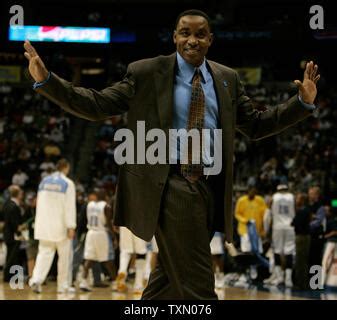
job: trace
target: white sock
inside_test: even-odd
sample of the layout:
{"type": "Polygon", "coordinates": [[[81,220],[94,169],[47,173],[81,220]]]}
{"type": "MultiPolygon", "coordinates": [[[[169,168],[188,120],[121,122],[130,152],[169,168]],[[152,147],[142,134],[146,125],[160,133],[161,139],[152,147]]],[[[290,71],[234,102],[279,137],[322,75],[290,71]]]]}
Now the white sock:
{"type": "Polygon", "coordinates": [[[283,271],[281,267],[282,266],[276,265],[274,271],[275,269],[275,273],[278,278],[282,278],[283,276],[283,271]]]}
{"type": "Polygon", "coordinates": [[[131,258],[131,254],[125,251],[121,251],[120,254],[119,268],[118,273],[122,273],[122,272],[126,274],[127,276],[128,272],[128,266],[131,258]]]}
{"type": "Polygon", "coordinates": [[[143,286],[143,282],[145,267],[145,259],[136,259],[135,264],[136,271],[135,280],[135,287],[138,288],[142,288],[143,286]]]}
{"type": "Polygon", "coordinates": [[[151,267],[152,257],[152,252],[150,251],[148,252],[147,252],[145,260],[145,264],[144,279],[147,280],[148,280],[152,269],[151,267]]]}
{"type": "Polygon", "coordinates": [[[292,277],[292,269],[288,268],[287,270],[286,268],[286,277],[290,279],[291,281],[292,277]]]}

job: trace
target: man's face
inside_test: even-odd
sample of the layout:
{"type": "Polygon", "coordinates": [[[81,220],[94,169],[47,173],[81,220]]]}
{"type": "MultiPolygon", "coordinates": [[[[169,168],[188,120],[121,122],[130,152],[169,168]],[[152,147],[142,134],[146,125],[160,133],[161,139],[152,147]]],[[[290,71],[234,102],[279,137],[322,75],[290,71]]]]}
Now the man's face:
{"type": "Polygon", "coordinates": [[[319,200],[320,192],[318,188],[314,187],[312,188],[310,188],[308,192],[309,201],[311,202],[315,202],[319,200]]]}
{"type": "Polygon", "coordinates": [[[210,33],[210,29],[207,21],[204,17],[200,16],[191,15],[187,15],[180,18],[176,29],[174,32],[173,40],[176,45],[177,50],[179,54],[183,57],[185,61],[197,67],[203,63],[204,58],[208,51],[208,49],[211,45],[213,40],[213,34],[210,33]]]}
{"type": "Polygon", "coordinates": [[[248,190],[248,195],[249,199],[252,199],[250,200],[254,199],[254,198],[256,194],[256,189],[254,188],[248,190]]]}
{"type": "Polygon", "coordinates": [[[69,175],[70,171],[70,167],[68,164],[67,167],[65,167],[64,173],[67,177],[69,175]]]}
{"type": "Polygon", "coordinates": [[[24,198],[24,194],[23,190],[20,189],[20,191],[18,195],[18,199],[21,203],[22,202],[24,198]]]}

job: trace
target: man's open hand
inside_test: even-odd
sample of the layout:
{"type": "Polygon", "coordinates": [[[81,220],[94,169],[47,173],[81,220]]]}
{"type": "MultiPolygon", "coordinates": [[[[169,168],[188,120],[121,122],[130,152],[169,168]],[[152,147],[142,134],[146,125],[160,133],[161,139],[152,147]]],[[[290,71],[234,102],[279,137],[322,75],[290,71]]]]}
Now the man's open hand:
{"type": "Polygon", "coordinates": [[[318,65],[314,65],[313,61],[308,62],[306,66],[304,73],[304,77],[303,82],[296,80],[293,82],[298,86],[299,92],[299,94],[303,102],[309,104],[313,104],[317,94],[317,91],[316,84],[320,77],[320,76],[321,75],[317,74],[318,69],[318,65]]]}
{"type": "Polygon", "coordinates": [[[47,79],[48,75],[48,71],[45,66],[35,49],[27,39],[24,44],[25,51],[24,55],[29,61],[29,71],[31,75],[36,82],[42,82],[47,79]]]}

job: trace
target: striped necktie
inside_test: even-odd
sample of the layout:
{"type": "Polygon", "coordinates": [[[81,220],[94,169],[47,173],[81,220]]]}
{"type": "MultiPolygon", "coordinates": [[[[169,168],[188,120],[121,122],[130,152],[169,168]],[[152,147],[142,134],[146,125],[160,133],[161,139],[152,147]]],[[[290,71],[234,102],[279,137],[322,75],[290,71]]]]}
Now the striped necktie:
{"type": "Polygon", "coordinates": [[[204,126],[205,104],[205,99],[203,90],[201,84],[201,74],[199,69],[196,69],[195,73],[192,80],[191,103],[190,102],[189,116],[187,126],[187,130],[196,129],[199,131],[200,142],[200,146],[199,150],[200,154],[200,161],[196,164],[192,164],[192,154],[198,151],[196,150],[192,150],[192,145],[191,141],[188,141],[188,164],[181,164],[181,173],[185,178],[191,182],[197,181],[203,174],[202,153],[202,130],[204,126]]]}

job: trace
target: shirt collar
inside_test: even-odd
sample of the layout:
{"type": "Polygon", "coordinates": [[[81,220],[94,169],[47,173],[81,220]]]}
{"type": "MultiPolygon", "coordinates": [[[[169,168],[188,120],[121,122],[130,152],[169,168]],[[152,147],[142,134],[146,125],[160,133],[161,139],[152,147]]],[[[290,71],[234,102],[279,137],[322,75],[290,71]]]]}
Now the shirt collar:
{"type": "Polygon", "coordinates": [[[11,198],[11,202],[12,201],[18,206],[20,206],[19,200],[15,198],[11,198]]]}
{"type": "MultiPolygon", "coordinates": [[[[178,73],[187,81],[191,83],[194,75],[195,71],[197,68],[190,64],[186,62],[182,56],[177,52],[178,73]]],[[[208,79],[208,73],[206,64],[206,60],[205,57],[203,62],[198,68],[200,71],[202,75],[202,81],[205,83],[208,79]]]]}

